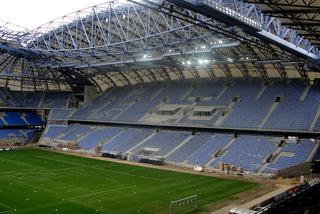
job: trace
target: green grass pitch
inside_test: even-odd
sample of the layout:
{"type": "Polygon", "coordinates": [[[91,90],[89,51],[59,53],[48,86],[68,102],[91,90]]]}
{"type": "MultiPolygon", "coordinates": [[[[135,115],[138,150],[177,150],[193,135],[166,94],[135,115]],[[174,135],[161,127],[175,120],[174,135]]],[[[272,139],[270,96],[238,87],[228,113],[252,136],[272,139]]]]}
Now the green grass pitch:
{"type": "Polygon", "coordinates": [[[194,213],[205,210],[208,204],[232,197],[238,193],[255,187],[257,184],[253,183],[202,176],[155,169],[84,158],[39,150],[15,150],[17,151],[0,152],[0,214],[21,213],[78,213],[106,213],[110,214],[151,213],[168,213],[170,201],[179,199],[196,194],[199,196],[197,211],[188,206],[179,208],[174,213],[194,213]]]}

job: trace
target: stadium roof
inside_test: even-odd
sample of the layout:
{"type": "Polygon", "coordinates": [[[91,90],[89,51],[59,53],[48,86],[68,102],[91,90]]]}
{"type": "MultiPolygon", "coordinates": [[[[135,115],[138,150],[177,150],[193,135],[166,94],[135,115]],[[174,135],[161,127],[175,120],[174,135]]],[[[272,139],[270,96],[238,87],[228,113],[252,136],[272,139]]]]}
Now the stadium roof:
{"type": "Polygon", "coordinates": [[[208,77],[260,77],[264,79],[276,77],[284,78],[297,77],[305,79],[317,77],[319,69],[319,52],[318,48],[319,28],[319,2],[303,0],[276,0],[272,1],[256,0],[250,0],[246,3],[238,1],[213,1],[227,16],[226,20],[208,16],[203,11],[178,5],[175,0],[131,0],[127,2],[113,0],[90,8],[83,9],[56,19],[40,27],[30,31],[22,28],[12,28],[6,23],[0,23],[0,81],[5,86],[28,90],[59,89],[63,90],[85,85],[96,85],[101,91],[109,87],[123,85],[162,80],[208,77]],[[263,30],[270,37],[267,42],[263,36],[257,34],[258,30],[263,30]],[[281,43],[286,42],[287,47],[272,41],[270,38],[281,43]],[[234,19],[238,17],[242,19],[242,23],[234,19]],[[237,12],[239,10],[247,10],[247,13],[237,12]],[[262,16],[267,18],[253,20],[262,16]],[[231,3],[238,2],[236,6],[231,3]],[[268,21],[269,25],[263,25],[268,21]]]}

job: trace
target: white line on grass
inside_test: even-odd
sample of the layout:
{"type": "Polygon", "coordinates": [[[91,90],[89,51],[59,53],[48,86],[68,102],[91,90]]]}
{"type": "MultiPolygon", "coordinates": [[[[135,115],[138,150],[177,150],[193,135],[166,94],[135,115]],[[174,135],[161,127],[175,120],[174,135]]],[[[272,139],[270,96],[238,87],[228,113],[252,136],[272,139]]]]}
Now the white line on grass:
{"type": "Polygon", "coordinates": [[[8,210],[0,212],[1,213],[5,213],[14,211],[15,209],[9,206],[2,203],[0,203],[0,207],[1,206],[5,207],[11,210],[8,210]]]}
{"type": "Polygon", "coordinates": [[[19,177],[19,179],[22,179],[36,170],[37,169],[32,169],[26,172],[26,173],[19,177]]]}
{"type": "MultiPolygon", "coordinates": [[[[45,159],[52,160],[57,162],[66,163],[77,166],[81,166],[85,168],[98,169],[96,170],[104,171],[108,171],[119,174],[128,175],[143,178],[151,180],[163,182],[163,181],[167,181],[167,179],[161,179],[150,177],[140,175],[130,174],[132,173],[121,172],[114,170],[104,168],[100,168],[87,165],[85,165],[77,163],[72,163],[64,161],[51,158],[50,158],[43,156],[36,156],[39,158],[45,159]]],[[[105,164],[100,164],[103,165],[105,164]]]]}
{"type": "Polygon", "coordinates": [[[67,198],[67,200],[71,200],[84,197],[92,196],[101,194],[110,192],[122,190],[132,188],[130,187],[134,187],[137,185],[131,185],[125,186],[122,185],[118,186],[114,188],[104,190],[96,192],[80,195],[67,198]]]}

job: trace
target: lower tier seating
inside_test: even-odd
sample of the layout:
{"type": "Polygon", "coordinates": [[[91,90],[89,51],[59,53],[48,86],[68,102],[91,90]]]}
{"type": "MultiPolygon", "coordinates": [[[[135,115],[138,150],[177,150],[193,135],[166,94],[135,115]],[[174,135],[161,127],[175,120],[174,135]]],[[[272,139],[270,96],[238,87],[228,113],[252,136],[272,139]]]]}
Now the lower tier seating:
{"type": "Polygon", "coordinates": [[[156,130],[152,128],[137,128],[125,127],[105,126],[83,125],[76,124],[71,126],[48,125],[41,138],[39,144],[60,147],[68,147],[69,143],[77,145],[71,148],[84,151],[126,155],[131,154],[150,157],[160,157],[169,163],[192,165],[197,165],[214,168],[218,167],[220,163],[227,163],[232,166],[241,167],[243,170],[253,172],[271,172],[267,169],[275,169],[275,171],[288,167],[300,164],[310,160],[314,157],[319,143],[309,139],[300,139],[295,143],[281,137],[274,137],[251,135],[241,135],[236,138],[230,134],[200,132],[193,134],[183,131],[156,130]],[[281,145],[280,142],[285,141],[281,145]]]}

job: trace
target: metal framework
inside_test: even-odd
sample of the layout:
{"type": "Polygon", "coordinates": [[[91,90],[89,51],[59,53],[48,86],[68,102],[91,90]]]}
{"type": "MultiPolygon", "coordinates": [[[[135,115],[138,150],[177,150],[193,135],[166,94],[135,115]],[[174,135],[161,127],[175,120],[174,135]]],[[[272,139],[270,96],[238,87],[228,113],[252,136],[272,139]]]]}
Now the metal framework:
{"type": "Polygon", "coordinates": [[[266,15],[255,5],[238,0],[167,0],[167,1],[179,6],[192,10],[230,25],[235,25],[243,29],[249,34],[268,42],[270,42],[291,52],[316,60],[320,60],[320,53],[318,48],[307,39],[301,36],[293,29],[283,26],[280,20],[272,16],[266,15]]]}
{"type": "MultiPolygon", "coordinates": [[[[319,53],[318,48],[309,41],[298,35],[300,31],[283,27],[275,16],[263,15],[263,13],[270,14],[263,9],[259,9],[253,4],[244,3],[238,0],[214,1],[218,9],[226,15],[234,19],[240,17],[241,24],[232,25],[227,21],[201,14],[187,8],[175,6],[174,0],[167,1],[153,0],[129,0],[126,4],[115,0],[66,15],[31,31],[20,27],[11,29],[8,23],[0,22],[0,79],[6,79],[6,86],[10,86],[10,81],[20,81],[21,90],[25,84],[36,90],[44,87],[38,82],[43,82],[47,89],[50,84],[55,84],[57,88],[75,88],[82,85],[95,85],[102,91],[108,87],[162,80],[209,77],[214,78],[217,72],[221,71],[230,78],[234,75],[234,71],[240,72],[243,77],[254,76],[258,73],[261,78],[267,79],[270,71],[278,72],[280,78],[287,78],[289,69],[295,69],[305,79],[309,78],[307,73],[312,64],[304,59],[301,55],[287,50],[274,44],[268,44],[260,38],[253,38],[250,30],[259,31],[263,30],[281,38],[308,52],[308,56],[317,57],[319,53]]],[[[280,10],[273,13],[280,14],[280,10]]],[[[266,1],[257,1],[261,4],[266,1]]]]}
{"type": "Polygon", "coordinates": [[[261,9],[263,13],[268,14],[274,17],[278,18],[282,20],[284,25],[290,26],[290,28],[295,29],[299,35],[309,39],[314,45],[319,45],[320,35],[320,28],[319,24],[320,18],[320,2],[316,0],[246,0],[246,2],[255,4],[261,9]]]}

